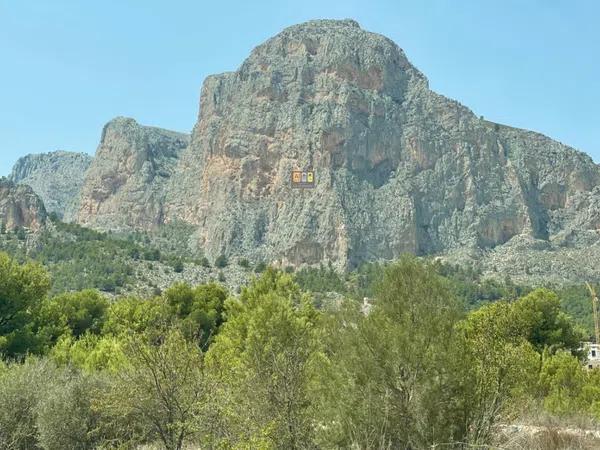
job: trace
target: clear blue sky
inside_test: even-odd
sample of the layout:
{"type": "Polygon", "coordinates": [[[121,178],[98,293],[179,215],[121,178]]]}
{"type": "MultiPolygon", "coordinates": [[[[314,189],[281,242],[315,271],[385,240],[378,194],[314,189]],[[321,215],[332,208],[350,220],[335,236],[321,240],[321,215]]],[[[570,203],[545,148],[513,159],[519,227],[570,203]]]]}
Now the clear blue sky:
{"type": "Polygon", "coordinates": [[[141,123],[190,132],[197,116],[200,85],[207,74],[236,70],[252,48],[289,25],[314,18],[355,18],[365,29],[387,35],[401,46],[412,62],[428,76],[432,88],[469,106],[477,114],[499,122],[539,131],[588,153],[600,162],[600,2],[593,0],[393,0],[199,1],[105,0],[101,1],[31,0],[0,0],[0,174],[7,174],[16,159],[25,154],[62,149],[94,153],[103,124],[116,115],[132,116],[141,123]]]}

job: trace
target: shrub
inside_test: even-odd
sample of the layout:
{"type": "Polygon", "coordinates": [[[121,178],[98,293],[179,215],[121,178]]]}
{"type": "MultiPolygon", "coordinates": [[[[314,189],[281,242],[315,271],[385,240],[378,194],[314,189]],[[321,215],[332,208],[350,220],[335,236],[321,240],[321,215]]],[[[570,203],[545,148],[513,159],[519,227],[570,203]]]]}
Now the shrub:
{"type": "Polygon", "coordinates": [[[201,266],[206,268],[210,268],[211,266],[209,260],[205,257],[204,257],[200,259],[199,264],[201,266]]]}
{"type": "Polygon", "coordinates": [[[184,265],[181,259],[177,259],[173,264],[173,269],[175,273],[182,273],[184,270],[184,265]]]}
{"type": "Polygon", "coordinates": [[[223,268],[227,266],[228,264],[228,260],[226,256],[222,254],[216,258],[214,265],[218,268],[223,268]]]}

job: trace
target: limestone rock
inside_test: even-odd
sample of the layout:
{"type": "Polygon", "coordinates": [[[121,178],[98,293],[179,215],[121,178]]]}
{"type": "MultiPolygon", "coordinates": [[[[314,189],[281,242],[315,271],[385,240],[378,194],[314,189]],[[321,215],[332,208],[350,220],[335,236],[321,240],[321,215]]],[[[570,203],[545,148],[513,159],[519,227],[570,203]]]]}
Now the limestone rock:
{"type": "Polygon", "coordinates": [[[29,186],[25,185],[16,185],[7,178],[0,178],[0,222],[5,230],[11,231],[18,228],[26,228],[32,231],[37,231],[45,224],[46,218],[46,212],[43,202],[29,186]]]}
{"type": "Polygon", "coordinates": [[[460,255],[491,270],[526,259],[529,266],[541,254],[540,271],[528,267],[528,272],[561,278],[566,263],[551,263],[555,259],[584,257],[587,262],[600,255],[600,168],[586,155],[540,134],[485,121],[461,104],[429,90],[427,78],[409,62],[402,49],[385,37],[362,30],[355,21],[319,20],[290,27],[257,47],[235,72],[207,77],[202,88],[199,116],[190,140],[184,135],[140,126],[131,119],[116,119],[105,127],[95,161],[86,176],[77,217],[80,224],[106,229],[147,229],[168,222],[185,222],[197,229],[190,241],[213,259],[222,254],[287,265],[331,263],[343,269],[368,260],[395,258],[405,252],[426,255],[460,255]],[[313,168],[317,182],[313,189],[293,189],[290,182],[291,171],[313,168]]]}
{"type": "Polygon", "coordinates": [[[568,227],[599,227],[598,214],[588,205],[599,200],[593,190],[600,182],[600,171],[589,157],[539,134],[487,122],[475,116],[469,109],[428,89],[427,78],[409,63],[403,51],[388,38],[362,30],[355,22],[323,20],[292,26],[256,48],[236,72],[208,77],[202,89],[200,115],[189,147],[182,153],[175,184],[169,189],[166,220],[178,219],[198,226],[198,241],[210,255],[241,253],[258,259],[294,264],[332,262],[343,267],[378,258],[393,258],[404,252],[423,254],[444,253],[463,246],[482,249],[494,248],[521,234],[544,239],[568,227]],[[291,170],[313,167],[317,178],[316,188],[302,191],[290,188],[291,170]]]}
{"type": "Polygon", "coordinates": [[[80,224],[94,228],[120,230],[148,229],[163,222],[165,189],[181,152],[188,145],[189,139],[187,135],[157,128],[141,126],[134,119],[119,117],[109,122],[103,129],[100,143],[93,162],[86,174],[79,201],[79,207],[75,219],[80,224]]]}
{"type": "Polygon", "coordinates": [[[29,185],[33,190],[43,201],[47,211],[56,213],[59,217],[72,216],[77,207],[76,201],[83,184],[85,174],[91,163],[93,158],[85,153],[77,153],[61,151],[56,151],[48,153],[28,155],[19,159],[15,165],[9,178],[16,184],[20,183],[29,185]]]}

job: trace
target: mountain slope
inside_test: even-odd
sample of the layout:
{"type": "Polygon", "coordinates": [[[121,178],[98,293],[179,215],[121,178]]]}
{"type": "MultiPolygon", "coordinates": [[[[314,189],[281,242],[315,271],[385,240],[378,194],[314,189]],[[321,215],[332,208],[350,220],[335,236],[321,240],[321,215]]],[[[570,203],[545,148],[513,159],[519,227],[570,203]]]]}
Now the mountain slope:
{"type": "Polygon", "coordinates": [[[494,248],[521,234],[544,240],[572,228],[598,229],[598,214],[584,205],[596,201],[600,172],[589,157],[539,134],[489,123],[475,116],[468,108],[429,90],[426,78],[412,66],[400,48],[386,37],[364,31],[354,21],[315,21],[291,27],[255,49],[237,72],[208,77],[203,87],[199,120],[178,168],[177,184],[172,187],[168,215],[197,225],[199,240],[210,255],[239,253],[295,264],[329,261],[344,266],[375,258],[393,258],[406,251],[418,254],[444,253],[465,247],[477,249],[494,248]],[[289,187],[291,169],[315,168],[318,186],[312,190],[298,191],[289,187]]]}
{"type": "Polygon", "coordinates": [[[9,231],[21,228],[27,228],[34,231],[41,229],[45,223],[46,219],[46,212],[43,202],[30,186],[24,185],[16,185],[7,178],[0,178],[0,223],[2,228],[2,232],[9,231]]]}
{"type": "Polygon", "coordinates": [[[208,77],[203,85],[199,118],[188,143],[188,136],[141,126],[131,119],[118,118],[105,127],[95,160],[86,177],[76,222],[103,230],[151,229],[169,222],[191,224],[196,230],[190,238],[191,245],[200,248],[212,259],[224,253],[288,266],[331,262],[339,268],[353,267],[367,260],[392,259],[405,252],[421,255],[449,255],[452,259],[481,264],[491,273],[497,267],[527,269],[542,278],[600,278],[600,273],[589,261],[600,255],[600,168],[586,155],[540,134],[485,121],[461,104],[429,90],[427,78],[412,65],[399,47],[387,38],[362,30],[355,21],[318,20],[290,27],[253,50],[237,71],[208,77]],[[315,189],[293,189],[290,184],[291,170],[311,168],[316,172],[315,189]],[[574,272],[565,274],[566,257],[574,272]],[[571,263],[580,256],[583,267],[571,263]]]}
{"type": "Polygon", "coordinates": [[[43,201],[48,212],[54,212],[60,217],[71,215],[76,208],[75,203],[83,184],[85,174],[91,163],[93,158],[85,153],[77,153],[61,151],[57,151],[48,153],[28,155],[18,160],[15,165],[9,178],[16,184],[20,183],[29,185],[43,201]]]}
{"type": "Polygon", "coordinates": [[[85,177],[79,200],[79,209],[74,217],[67,217],[83,225],[101,229],[126,230],[150,228],[163,222],[164,190],[182,150],[188,145],[189,139],[187,135],[157,128],[141,126],[134,119],[119,117],[105,125],[95,158],[85,177]]]}

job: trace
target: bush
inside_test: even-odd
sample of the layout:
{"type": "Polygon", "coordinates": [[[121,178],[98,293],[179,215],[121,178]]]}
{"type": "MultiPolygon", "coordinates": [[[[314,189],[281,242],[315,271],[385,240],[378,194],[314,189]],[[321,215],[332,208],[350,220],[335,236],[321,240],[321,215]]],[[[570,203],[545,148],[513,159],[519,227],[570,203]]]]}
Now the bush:
{"type": "Polygon", "coordinates": [[[99,379],[95,376],[73,371],[69,373],[63,370],[61,383],[56,380],[47,387],[38,404],[36,425],[39,435],[39,443],[42,448],[49,450],[74,449],[88,449],[97,448],[101,443],[100,439],[108,436],[99,436],[93,432],[97,430],[100,424],[101,415],[92,409],[93,394],[100,386],[99,379]]]}
{"type": "Polygon", "coordinates": [[[182,273],[184,270],[184,265],[181,259],[177,259],[173,264],[173,269],[175,273],[182,273]]]}
{"type": "Polygon", "coordinates": [[[224,255],[219,255],[221,256],[217,257],[214,263],[215,267],[220,268],[225,268],[228,264],[228,260],[226,256],[224,255]]]}
{"type": "Polygon", "coordinates": [[[260,273],[264,272],[267,268],[267,264],[264,262],[262,261],[258,263],[257,264],[255,267],[255,273],[260,273]]]}
{"type": "Polygon", "coordinates": [[[26,239],[26,233],[24,228],[20,227],[19,228],[15,230],[16,235],[18,240],[23,241],[27,240],[26,239]]]}
{"type": "Polygon", "coordinates": [[[206,268],[210,268],[211,266],[209,260],[205,257],[204,257],[200,259],[199,264],[201,266],[206,268]]]}
{"type": "Polygon", "coordinates": [[[250,267],[250,263],[248,259],[244,258],[242,258],[238,260],[238,265],[241,267],[246,269],[250,267]]]}

